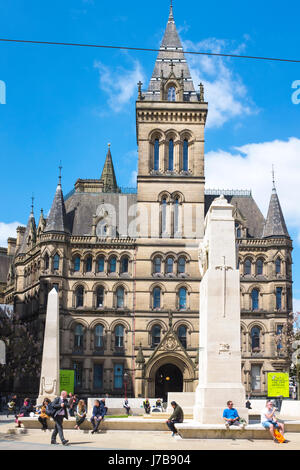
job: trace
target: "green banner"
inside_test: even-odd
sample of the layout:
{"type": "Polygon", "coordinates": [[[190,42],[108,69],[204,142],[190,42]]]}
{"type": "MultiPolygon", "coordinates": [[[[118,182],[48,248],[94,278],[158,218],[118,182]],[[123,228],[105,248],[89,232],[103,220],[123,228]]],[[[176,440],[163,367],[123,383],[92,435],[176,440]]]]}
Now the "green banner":
{"type": "Polygon", "coordinates": [[[69,394],[69,393],[73,393],[74,395],[74,370],[60,370],[60,393],[63,389],[64,390],[69,394]]]}
{"type": "Polygon", "coordinates": [[[277,397],[281,396],[285,398],[289,398],[289,374],[285,373],[269,372],[268,375],[268,397],[277,397]]]}

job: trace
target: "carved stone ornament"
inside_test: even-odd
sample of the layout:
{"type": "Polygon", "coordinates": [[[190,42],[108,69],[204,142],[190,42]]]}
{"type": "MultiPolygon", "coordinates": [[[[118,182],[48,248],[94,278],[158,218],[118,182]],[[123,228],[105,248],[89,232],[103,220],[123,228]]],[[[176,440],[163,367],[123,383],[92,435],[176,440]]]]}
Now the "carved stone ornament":
{"type": "Polygon", "coordinates": [[[43,377],[42,382],[42,392],[45,394],[55,394],[56,392],[56,380],[54,379],[48,378],[43,377]]]}
{"type": "Polygon", "coordinates": [[[219,346],[219,354],[231,354],[230,350],[230,346],[229,344],[221,343],[219,346]]]}

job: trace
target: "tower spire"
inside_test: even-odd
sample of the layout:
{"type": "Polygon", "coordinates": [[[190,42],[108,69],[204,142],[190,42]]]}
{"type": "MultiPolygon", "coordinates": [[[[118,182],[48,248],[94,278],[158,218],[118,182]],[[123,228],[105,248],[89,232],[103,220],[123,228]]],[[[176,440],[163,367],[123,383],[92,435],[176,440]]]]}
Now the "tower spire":
{"type": "Polygon", "coordinates": [[[263,234],[263,238],[270,237],[289,237],[289,235],[277,193],[275,183],[275,178],[274,165],[272,165],[272,193],[269,205],[268,212],[264,227],[263,234]]]}

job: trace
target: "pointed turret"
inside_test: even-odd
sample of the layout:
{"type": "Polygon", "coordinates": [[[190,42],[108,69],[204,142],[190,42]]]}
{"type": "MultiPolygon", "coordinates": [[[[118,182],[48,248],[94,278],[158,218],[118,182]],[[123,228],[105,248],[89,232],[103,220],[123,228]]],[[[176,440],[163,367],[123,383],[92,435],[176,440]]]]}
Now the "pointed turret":
{"type": "Polygon", "coordinates": [[[33,205],[33,197],[32,199],[32,203],[30,215],[28,221],[24,235],[22,241],[20,248],[18,251],[18,254],[25,254],[36,242],[36,224],[34,216],[33,205]]]}
{"type": "Polygon", "coordinates": [[[70,233],[68,226],[65,207],[64,200],[61,183],[61,174],[59,177],[59,181],[57,186],[56,191],[52,205],[49,215],[47,219],[46,226],[44,232],[53,232],[66,233],[70,233]]]}
{"type": "Polygon", "coordinates": [[[153,73],[149,85],[148,90],[145,94],[145,100],[160,100],[161,82],[164,79],[169,79],[171,72],[174,77],[183,82],[183,97],[184,101],[198,101],[198,96],[195,90],[193,82],[183,49],[182,44],[177,31],[173,13],[173,7],[171,2],[169,17],[163,39],[160,47],[160,51],[157,57],[153,73]]]}
{"type": "Polygon", "coordinates": [[[103,192],[119,192],[119,188],[118,187],[113,164],[110,148],[110,144],[108,144],[108,150],[107,154],[101,177],[101,181],[103,181],[103,192]]]}
{"type": "Polygon", "coordinates": [[[284,218],[279,199],[276,190],[274,178],[274,173],[273,176],[273,186],[272,193],[269,205],[268,213],[263,232],[263,238],[276,237],[289,237],[289,235],[284,218]]]}

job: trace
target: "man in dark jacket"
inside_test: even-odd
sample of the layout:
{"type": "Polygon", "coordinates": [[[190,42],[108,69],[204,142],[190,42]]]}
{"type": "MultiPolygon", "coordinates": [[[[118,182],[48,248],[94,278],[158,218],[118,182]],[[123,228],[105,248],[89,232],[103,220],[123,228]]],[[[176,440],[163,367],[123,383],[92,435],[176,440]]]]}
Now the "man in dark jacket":
{"type": "Polygon", "coordinates": [[[104,399],[100,401],[98,400],[94,400],[94,405],[92,413],[91,422],[93,426],[92,434],[96,433],[101,422],[104,418],[104,417],[107,412],[107,408],[105,405],[105,401],[104,399]]]}
{"type": "Polygon", "coordinates": [[[166,423],[169,428],[172,432],[172,436],[174,436],[178,434],[178,433],[175,427],[175,423],[182,423],[184,419],[184,414],[182,409],[175,401],[171,401],[171,405],[174,410],[172,414],[169,418],[166,423]]]}
{"type": "Polygon", "coordinates": [[[52,403],[52,406],[55,411],[54,416],[53,414],[53,419],[55,423],[55,427],[51,437],[51,444],[57,444],[56,439],[58,433],[63,445],[67,445],[69,441],[64,438],[63,431],[63,418],[68,419],[68,413],[67,409],[68,407],[67,392],[62,390],[60,397],[56,397],[52,403]]]}

